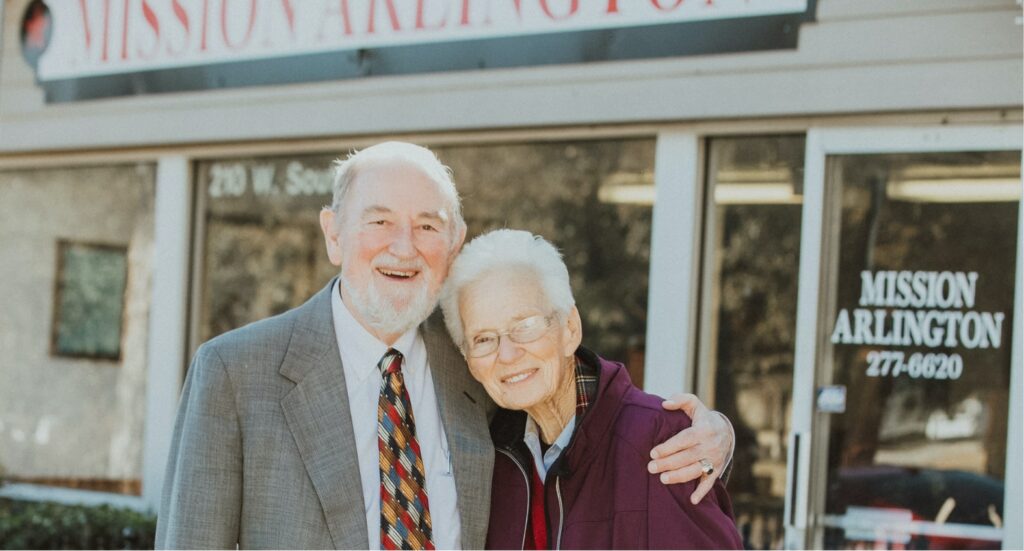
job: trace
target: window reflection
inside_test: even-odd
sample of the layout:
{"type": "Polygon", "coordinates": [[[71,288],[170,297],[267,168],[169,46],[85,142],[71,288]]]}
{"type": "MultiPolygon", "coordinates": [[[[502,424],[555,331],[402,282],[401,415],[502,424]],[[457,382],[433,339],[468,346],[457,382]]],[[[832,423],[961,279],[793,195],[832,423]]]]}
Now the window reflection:
{"type": "Polygon", "coordinates": [[[747,548],[762,549],[782,548],[783,540],[782,516],[786,491],[786,454],[792,391],[801,214],[801,198],[804,140],[802,136],[718,138],[709,141],[708,197],[705,267],[701,309],[703,321],[701,341],[702,379],[700,387],[706,396],[713,396],[715,407],[730,417],[736,431],[736,447],[729,487],[740,532],[747,548]]]}
{"type": "MultiPolygon", "coordinates": [[[[463,202],[469,238],[492,229],[507,227],[533,231],[552,241],[564,253],[584,325],[585,344],[603,355],[626,363],[636,383],[642,385],[652,204],[653,200],[654,139],[627,139],[434,147],[440,159],[451,168],[463,202]]],[[[252,158],[199,163],[198,170],[205,222],[197,344],[225,331],[299,305],[338,272],[327,260],[317,220],[318,209],[330,202],[330,167],[337,154],[278,158],[252,158]]]]}

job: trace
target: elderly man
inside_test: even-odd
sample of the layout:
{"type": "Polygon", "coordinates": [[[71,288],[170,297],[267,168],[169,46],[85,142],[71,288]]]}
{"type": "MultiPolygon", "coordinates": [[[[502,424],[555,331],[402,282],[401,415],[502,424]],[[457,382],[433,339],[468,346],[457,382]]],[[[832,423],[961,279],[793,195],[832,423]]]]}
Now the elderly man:
{"type": "MultiPolygon", "coordinates": [[[[321,211],[320,220],[331,262],[341,267],[339,276],[300,307],[219,336],[201,346],[190,367],[179,406],[157,530],[158,548],[481,548],[487,531],[494,452],[487,426],[496,406],[470,374],[439,316],[430,317],[449,267],[467,233],[457,193],[447,170],[427,148],[389,141],[363,150],[338,164],[332,206],[321,211]]],[[[668,482],[691,480],[712,468],[717,476],[732,445],[729,425],[697,402],[688,406],[695,426],[660,445],[650,468],[668,482]]],[[[697,500],[710,486],[694,492],[697,500]]]]}

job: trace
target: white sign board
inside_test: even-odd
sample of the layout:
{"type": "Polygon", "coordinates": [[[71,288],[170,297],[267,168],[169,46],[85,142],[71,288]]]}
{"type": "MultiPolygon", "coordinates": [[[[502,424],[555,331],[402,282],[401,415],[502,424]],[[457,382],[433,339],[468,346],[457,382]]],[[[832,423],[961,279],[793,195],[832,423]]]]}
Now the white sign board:
{"type": "Polygon", "coordinates": [[[48,0],[53,22],[52,40],[39,60],[38,79],[46,81],[337,51],[520,36],[587,30],[632,27],[696,21],[800,13],[808,9],[808,0],[79,0],[48,0]]]}

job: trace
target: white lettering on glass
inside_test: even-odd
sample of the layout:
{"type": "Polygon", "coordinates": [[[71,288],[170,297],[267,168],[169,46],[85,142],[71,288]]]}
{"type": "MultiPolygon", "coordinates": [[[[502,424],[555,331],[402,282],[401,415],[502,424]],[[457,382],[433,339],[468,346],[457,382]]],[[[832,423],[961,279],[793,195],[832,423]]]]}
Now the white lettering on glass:
{"type": "MultiPolygon", "coordinates": [[[[833,344],[850,345],[881,345],[886,346],[975,350],[1001,347],[1005,312],[973,311],[976,303],[979,276],[978,272],[942,271],[864,271],[860,273],[861,287],[858,308],[839,310],[830,339],[833,344]]],[[[896,377],[903,373],[912,378],[941,379],[958,379],[963,372],[964,364],[961,354],[914,352],[907,357],[905,352],[896,350],[874,350],[867,353],[866,375],[870,377],[896,377]]]]}

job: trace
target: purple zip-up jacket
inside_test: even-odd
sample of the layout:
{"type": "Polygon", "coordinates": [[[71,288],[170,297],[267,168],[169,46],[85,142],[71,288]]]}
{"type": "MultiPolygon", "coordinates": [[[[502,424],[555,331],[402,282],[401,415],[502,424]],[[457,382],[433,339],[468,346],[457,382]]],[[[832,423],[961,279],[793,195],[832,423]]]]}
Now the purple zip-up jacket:
{"type": "MultiPolygon", "coordinates": [[[[569,444],[547,474],[545,493],[548,541],[549,549],[742,549],[742,544],[732,516],[730,498],[720,481],[697,506],[689,502],[698,481],[666,486],[647,470],[650,450],[692,423],[684,413],[663,410],[661,398],[645,393],[633,386],[623,365],[603,360],[581,346],[576,357],[592,366],[600,366],[597,396],[578,425],[569,444]]],[[[490,426],[496,449],[489,529],[486,544],[488,549],[523,549],[526,540],[533,461],[523,441],[526,412],[499,410],[490,426]]]]}

